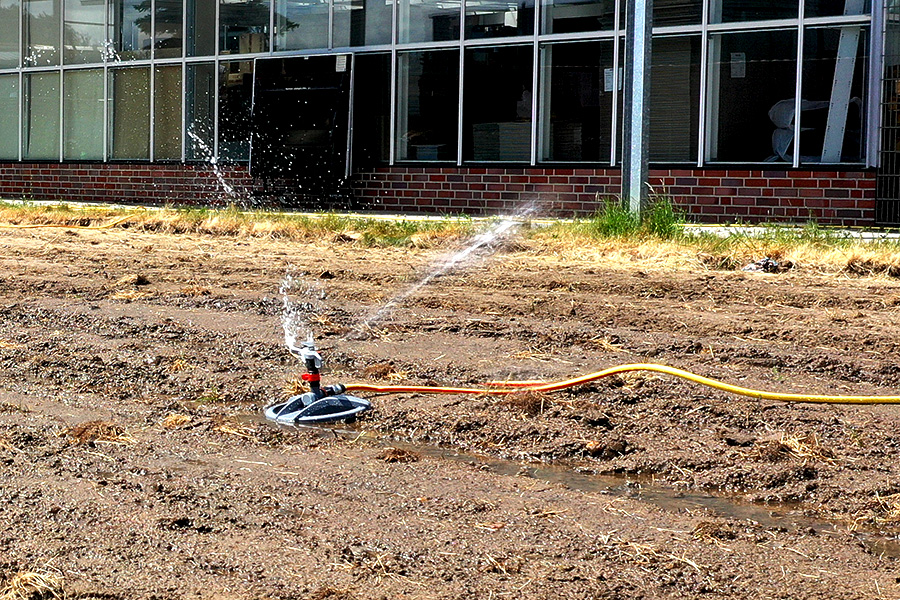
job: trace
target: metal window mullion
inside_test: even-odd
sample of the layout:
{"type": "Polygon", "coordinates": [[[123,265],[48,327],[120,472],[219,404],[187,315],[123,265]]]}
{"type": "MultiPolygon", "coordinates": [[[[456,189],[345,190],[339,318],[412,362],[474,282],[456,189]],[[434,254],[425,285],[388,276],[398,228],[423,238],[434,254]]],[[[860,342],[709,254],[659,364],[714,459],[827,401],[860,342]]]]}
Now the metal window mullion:
{"type": "Polygon", "coordinates": [[[794,144],[792,160],[792,168],[798,168],[800,161],[800,141],[801,123],[802,97],[802,86],[804,31],[803,19],[805,12],[805,2],[802,0],[799,3],[799,13],[797,35],[797,43],[795,77],[794,136],[793,140],[794,144]]]}
{"type": "Polygon", "coordinates": [[[148,155],[151,163],[155,160],[155,110],[155,102],[156,96],[155,92],[156,78],[156,70],[155,65],[151,64],[149,68],[150,70],[150,75],[149,79],[150,87],[149,91],[150,95],[149,102],[149,151],[148,155]]]}
{"type": "Polygon", "coordinates": [[[464,76],[465,42],[465,23],[466,9],[465,0],[460,0],[460,7],[459,46],[458,80],[458,102],[457,155],[457,166],[461,166],[463,161],[463,147],[464,133],[463,124],[464,112],[463,108],[464,98],[464,92],[463,88],[464,76]]]}
{"type": "Polygon", "coordinates": [[[334,0],[329,0],[328,19],[327,48],[330,50],[334,48],[334,0]]]}
{"type": "MultiPolygon", "coordinates": [[[[269,24],[268,47],[268,53],[270,54],[274,52],[275,36],[275,10],[276,0],[269,0],[269,24]]],[[[254,74],[255,72],[255,64],[254,66],[254,74]]]]}
{"type": "Polygon", "coordinates": [[[59,126],[58,137],[58,162],[63,162],[63,137],[64,125],[63,100],[64,96],[63,83],[63,72],[61,68],[58,71],[59,110],[59,118],[58,122],[59,126]]]}
{"type": "Polygon", "coordinates": [[[218,55],[213,63],[214,70],[213,75],[213,82],[214,86],[213,93],[213,110],[212,112],[213,126],[212,155],[209,160],[214,163],[218,164],[219,148],[219,96],[220,82],[219,80],[222,62],[221,62],[218,55]]]}
{"type": "Polygon", "coordinates": [[[704,163],[706,146],[705,142],[706,130],[707,103],[706,101],[708,82],[709,38],[709,21],[710,17],[709,2],[703,2],[702,10],[701,33],[701,58],[700,71],[699,106],[698,129],[697,168],[703,167],[704,163]]]}
{"type": "Polygon", "coordinates": [[[397,83],[398,73],[397,64],[398,60],[397,41],[399,34],[399,16],[398,1],[392,1],[392,26],[390,58],[390,90],[389,113],[389,150],[388,163],[391,167],[395,164],[396,156],[397,114],[398,104],[397,100],[398,88],[397,83]]]}
{"type": "Polygon", "coordinates": [[[353,145],[354,109],[355,80],[356,68],[355,61],[356,55],[351,53],[348,58],[350,71],[349,96],[349,101],[347,123],[348,130],[347,135],[346,151],[345,170],[345,178],[349,179],[351,175],[352,165],[352,157],[353,145]]]}
{"type": "Polygon", "coordinates": [[[24,121],[24,117],[23,113],[24,109],[24,75],[22,71],[18,72],[18,152],[17,156],[20,163],[23,159],[23,149],[24,137],[23,133],[24,121]]]}
{"type": "Polygon", "coordinates": [[[868,78],[866,139],[866,167],[877,167],[880,163],[881,104],[884,91],[882,81],[884,70],[884,38],[886,34],[885,17],[886,3],[881,0],[872,0],[872,17],[870,31],[868,78]]]}
{"type": "MultiPolygon", "coordinates": [[[[539,75],[540,59],[537,31],[535,30],[534,40],[532,45],[533,53],[532,67],[531,122],[531,135],[530,162],[531,166],[536,165],[538,152],[538,130],[540,123],[538,110],[539,108],[541,94],[539,93],[541,82],[539,75]]],[[[537,10],[535,10],[534,26],[537,27],[538,21],[537,14],[537,10]]]]}
{"type": "Polygon", "coordinates": [[[619,103],[619,64],[621,60],[621,56],[620,47],[622,42],[620,25],[622,0],[617,0],[615,4],[614,13],[614,29],[615,33],[613,50],[612,97],[611,123],[610,154],[610,166],[614,168],[616,164],[619,130],[618,125],[619,103]]]}
{"type": "Polygon", "coordinates": [[[186,98],[187,92],[187,83],[188,75],[186,62],[182,62],[181,67],[181,163],[186,162],[187,158],[187,102],[186,98]]]}

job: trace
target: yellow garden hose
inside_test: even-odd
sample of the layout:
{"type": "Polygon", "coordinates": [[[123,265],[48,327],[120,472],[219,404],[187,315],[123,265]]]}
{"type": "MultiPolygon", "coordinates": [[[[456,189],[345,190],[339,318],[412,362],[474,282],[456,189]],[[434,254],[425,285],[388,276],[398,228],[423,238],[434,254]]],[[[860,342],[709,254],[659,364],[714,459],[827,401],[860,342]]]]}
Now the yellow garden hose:
{"type": "Polygon", "coordinates": [[[508,395],[525,391],[536,392],[552,392],[584,384],[616,374],[635,371],[649,371],[667,374],[726,392],[758,399],[792,402],[845,404],[900,404],[900,396],[838,396],[799,394],[771,392],[746,388],[729,384],[680,369],[664,365],[637,363],[617,366],[572,379],[555,382],[527,381],[492,381],[479,388],[467,388],[416,386],[383,386],[360,383],[346,384],[347,391],[382,393],[479,394],[508,395]]]}

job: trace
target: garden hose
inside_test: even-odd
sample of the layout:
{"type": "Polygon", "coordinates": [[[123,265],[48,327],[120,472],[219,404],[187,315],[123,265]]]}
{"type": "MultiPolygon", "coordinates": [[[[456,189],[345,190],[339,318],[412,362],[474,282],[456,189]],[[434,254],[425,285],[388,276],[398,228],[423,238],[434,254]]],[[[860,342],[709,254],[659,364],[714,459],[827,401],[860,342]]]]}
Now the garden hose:
{"type": "Polygon", "coordinates": [[[844,404],[900,404],[900,396],[838,396],[782,393],[751,389],[729,384],[666,365],[638,363],[617,366],[572,379],[555,382],[531,381],[492,381],[479,388],[434,387],[430,386],[384,386],[361,383],[346,384],[346,391],[381,393],[479,394],[492,395],[506,395],[525,392],[552,392],[584,384],[617,374],[635,371],[649,371],[667,374],[723,391],[762,400],[772,400],[790,402],[844,404]]]}

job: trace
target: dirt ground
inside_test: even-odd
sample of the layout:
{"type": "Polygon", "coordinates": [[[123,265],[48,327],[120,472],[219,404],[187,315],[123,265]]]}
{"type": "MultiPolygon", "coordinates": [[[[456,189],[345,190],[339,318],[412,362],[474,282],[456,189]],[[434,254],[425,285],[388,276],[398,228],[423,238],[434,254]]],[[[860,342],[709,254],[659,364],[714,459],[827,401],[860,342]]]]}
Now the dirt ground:
{"type": "Polygon", "coordinates": [[[665,363],[742,386],[796,393],[900,394],[900,284],[894,280],[821,274],[802,269],[776,274],[668,268],[639,258],[629,265],[540,254],[524,243],[432,281],[357,336],[348,335],[366,316],[428,275],[440,251],[362,248],[341,238],[315,244],[115,230],[3,229],[0,240],[0,576],[38,569],[57,574],[68,597],[116,599],[675,598],[900,598],[900,407],[790,404],[741,398],[662,375],[622,376],[545,397],[440,396],[413,394],[369,396],[376,408],[354,424],[319,430],[271,427],[258,416],[295,383],[303,366],[285,350],[278,285],[289,271],[327,292],[313,324],[324,360],[326,381],[469,385],[493,379],[561,379],[632,361],[665,363]]]}

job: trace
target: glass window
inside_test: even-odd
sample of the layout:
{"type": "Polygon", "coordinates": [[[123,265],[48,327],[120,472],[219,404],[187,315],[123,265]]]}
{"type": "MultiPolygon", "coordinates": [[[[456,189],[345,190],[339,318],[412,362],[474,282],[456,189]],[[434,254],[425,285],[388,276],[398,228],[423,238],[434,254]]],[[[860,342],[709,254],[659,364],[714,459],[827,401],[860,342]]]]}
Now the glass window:
{"type": "Polygon", "coordinates": [[[534,0],[523,0],[519,2],[512,0],[465,0],[466,10],[465,33],[467,39],[473,39],[503,37],[523,35],[532,35],[534,26],[534,0]]]}
{"type": "Polygon", "coordinates": [[[869,14],[871,11],[871,4],[870,0],[805,0],[805,16],[808,17],[847,15],[858,15],[869,14]]]}
{"type": "Polygon", "coordinates": [[[16,67],[19,66],[19,44],[20,0],[0,0],[0,68],[16,67]]]}
{"type": "Polygon", "coordinates": [[[215,89],[216,79],[215,67],[212,63],[187,65],[186,96],[185,110],[186,114],[186,153],[188,159],[210,162],[215,159],[214,148],[215,89]]]}
{"type": "Polygon", "coordinates": [[[183,25],[182,14],[183,4],[182,0],[156,0],[155,9],[155,35],[154,50],[156,58],[176,58],[182,56],[183,41],[183,25]]]}
{"type": "Polygon", "coordinates": [[[12,74],[10,75],[0,75],[0,113],[6,117],[0,120],[0,159],[18,159],[18,149],[19,137],[18,132],[19,122],[18,118],[19,108],[19,102],[18,75],[12,74]]]}
{"type": "Polygon", "coordinates": [[[149,0],[112,0],[110,6],[110,37],[113,41],[112,48],[114,60],[137,60],[150,58],[151,31],[150,26],[151,18],[149,0]]]}
{"type": "Polygon", "coordinates": [[[106,38],[105,31],[105,3],[80,0],[65,0],[64,43],[64,63],[72,64],[99,63],[103,61],[104,46],[106,38]]]}
{"type": "Polygon", "coordinates": [[[542,144],[541,159],[547,161],[609,161],[613,99],[613,41],[546,45],[542,52],[542,78],[544,87],[542,106],[542,144]]]}
{"type": "Polygon", "coordinates": [[[252,96],[253,90],[253,61],[248,61],[220,62],[219,97],[219,134],[218,155],[220,160],[244,161],[249,159],[250,149],[252,96]]]}
{"type": "Polygon", "coordinates": [[[398,57],[398,85],[396,153],[399,160],[457,161],[457,146],[459,53],[455,50],[400,53],[398,57]]]}
{"type": "Polygon", "coordinates": [[[798,0],[711,0],[710,9],[710,22],[714,23],[799,18],[799,5],[798,0]]]}
{"type": "Polygon", "coordinates": [[[547,34],[556,33],[566,33],[615,29],[615,0],[550,0],[542,3],[543,19],[543,33],[547,34]]]}
{"type": "Polygon", "coordinates": [[[324,48],[328,48],[329,6],[328,0],[276,0],[276,23],[275,50],[292,50],[324,48]]]}
{"type": "Polygon", "coordinates": [[[154,96],[154,159],[159,160],[177,160],[182,158],[182,68],[178,66],[162,66],[155,69],[154,96]]]}
{"type": "Polygon", "coordinates": [[[33,0],[24,3],[23,43],[24,50],[23,65],[28,66],[59,65],[60,19],[60,0],[33,0]]]}
{"type": "Polygon", "coordinates": [[[187,0],[186,10],[187,14],[188,37],[186,50],[188,56],[210,56],[215,54],[216,48],[216,0],[187,0]]]}
{"type": "Polygon", "coordinates": [[[354,103],[353,126],[353,164],[358,167],[389,161],[391,69],[391,54],[359,54],[354,59],[354,103]]]}
{"type": "Polygon", "coordinates": [[[702,0],[654,0],[653,7],[653,24],[659,26],[700,24],[702,19],[702,0]]]}
{"type": "Polygon", "coordinates": [[[337,47],[390,44],[391,38],[392,2],[388,0],[334,0],[334,25],[333,44],[337,47]]]}
{"type": "Polygon", "coordinates": [[[63,106],[63,158],[69,160],[103,160],[104,89],[102,68],[89,70],[65,71],[63,82],[64,87],[63,106]]]}
{"type": "Polygon", "coordinates": [[[410,43],[459,40],[461,2],[457,0],[399,0],[398,7],[398,43],[410,43]]]}
{"type": "Polygon", "coordinates": [[[150,68],[128,68],[110,71],[111,82],[110,87],[112,98],[109,112],[111,151],[110,156],[114,159],[149,159],[150,137],[150,68]]]}
{"type": "Polygon", "coordinates": [[[269,8],[269,0],[222,0],[220,6],[220,41],[219,51],[223,54],[243,54],[268,52],[269,8]]]}
{"type": "Polygon", "coordinates": [[[526,162],[530,161],[533,90],[532,85],[532,46],[510,46],[497,48],[480,48],[466,51],[463,107],[464,125],[464,159],[478,161],[505,161],[526,162]]]}
{"type": "MultiPolygon", "coordinates": [[[[804,35],[804,57],[802,71],[802,99],[800,115],[800,162],[813,163],[865,162],[866,74],[868,70],[868,30],[857,25],[840,28],[807,28],[804,35]]],[[[792,114],[795,108],[787,107],[792,114]]]]}
{"type": "Polygon", "coordinates": [[[754,162],[791,160],[791,156],[783,152],[783,142],[780,131],[793,116],[784,112],[781,108],[793,106],[796,81],[796,53],[797,31],[792,30],[716,35],[710,38],[710,99],[708,133],[710,141],[708,156],[711,161],[754,162]]]}
{"type": "Polygon", "coordinates": [[[650,160],[656,162],[671,162],[696,161],[699,120],[701,53],[701,41],[699,36],[654,39],[652,43],[651,83],[650,88],[650,160]]]}
{"type": "Polygon", "coordinates": [[[23,159],[58,160],[60,155],[60,77],[58,72],[25,74],[24,78],[23,159]]]}

